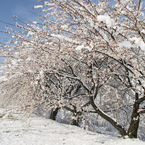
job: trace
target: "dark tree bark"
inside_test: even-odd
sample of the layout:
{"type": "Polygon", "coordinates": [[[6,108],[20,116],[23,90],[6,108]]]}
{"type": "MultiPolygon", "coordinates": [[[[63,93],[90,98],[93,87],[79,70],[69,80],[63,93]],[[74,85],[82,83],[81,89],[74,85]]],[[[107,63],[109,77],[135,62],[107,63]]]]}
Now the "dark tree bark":
{"type": "Polygon", "coordinates": [[[55,120],[56,120],[56,117],[59,110],[58,106],[54,111],[53,108],[50,115],[50,119],[55,120]]]}
{"type": "Polygon", "coordinates": [[[74,118],[71,124],[77,126],[79,126],[79,118],[75,119],[74,118]]]}
{"type": "Polygon", "coordinates": [[[137,138],[138,126],[139,128],[140,114],[138,112],[140,103],[138,102],[139,96],[137,92],[135,95],[135,99],[136,97],[133,107],[133,112],[132,113],[130,125],[128,130],[127,133],[130,139],[131,138],[137,138]]]}
{"type": "Polygon", "coordinates": [[[72,106],[74,107],[73,113],[72,111],[74,117],[76,118],[74,119],[73,119],[71,124],[77,126],[79,126],[80,117],[82,113],[83,112],[77,112],[76,108],[77,110],[76,106],[72,106]]]}

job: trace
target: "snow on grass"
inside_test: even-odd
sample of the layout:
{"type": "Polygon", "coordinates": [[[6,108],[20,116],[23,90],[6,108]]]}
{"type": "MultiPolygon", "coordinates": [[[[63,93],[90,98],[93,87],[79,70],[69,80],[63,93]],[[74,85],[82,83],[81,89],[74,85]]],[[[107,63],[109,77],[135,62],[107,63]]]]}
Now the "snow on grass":
{"type": "Polygon", "coordinates": [[[122,139],[108,135],[99,134],[84,130],[80,128],[74,126],[63,124],[61,124],[51,120],[38,117],[34,115],[30,117],[27,116],[20,113],[4,112],[0,111],[0,145],[136,145],[136,144],[140,145],[144,145],[145,143],[137,139],[122,139]]]}

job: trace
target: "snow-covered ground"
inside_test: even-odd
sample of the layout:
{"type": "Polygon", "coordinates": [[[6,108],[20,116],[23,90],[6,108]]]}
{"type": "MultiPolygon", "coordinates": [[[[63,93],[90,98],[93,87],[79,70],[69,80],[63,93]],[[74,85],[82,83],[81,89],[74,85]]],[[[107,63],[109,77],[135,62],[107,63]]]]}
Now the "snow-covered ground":
{"type": "Polygon", "coordinates": [[[74,126],[63,124],[61,124],[51,120],[35,116],[35,115],[31,116],[23,115],[20,113],[15,113],[11,111],[3,111],[1,108],[0,113],[0,145],[145,145],[145,142],[141,141],[137,139],[122,139],[117,137],[113,137],[113,136],[95,133],[88,131],[82,129],[74,126]]]}

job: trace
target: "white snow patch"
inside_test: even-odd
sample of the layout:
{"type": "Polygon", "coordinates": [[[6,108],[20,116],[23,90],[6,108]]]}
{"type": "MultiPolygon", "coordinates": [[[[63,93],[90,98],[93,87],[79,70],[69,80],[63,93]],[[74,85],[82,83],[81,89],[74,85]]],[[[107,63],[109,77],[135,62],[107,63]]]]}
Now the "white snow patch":
{"type": "Polygon", "coordinates": [[[45,1],[44,4],[46,6],[54,6],[56,4],[49,2],[45,1]]]}
{"type": "Polygon", "coordinates": [[[132,46],[130,42],[128,41],[124,41],[120,43],[118,43],[118,46],[122,48],[123,47],[130,48],[132,46]]]}
{"type": "Polygon", "coordinates": [[[144,145],[145,143],[140,141],[139,139],[114,139],[116,140],[110,139],[109,142],[104,144],[105,145],[144,145]]]}
{"type": "Polygon", "coordinates": [[[138,47],[138,46],[143,50],[145,51],[145,44],[141,38],[133,37],[129,39],[131,40],[130,41],[134,42],[134,45],[138,47]]]}
{"type": "Polygon", "coordinates": [[[39,8],[43,8],[43,5],[35,5],[34,7],[35,9],[39,8]]]}
{"type": "Polygon", "coordinates": [[[83,50],[81,49],[86,49],[90,51],[92,50],[92,47],[86,46],[83,44],[76,47],[77,52],[78,51],[83,50]]]}
{"type": "Polygon", "coordinates": [[[58,39],[67,41],[73,43],[77,43],[79,42],[71,38],[69,38],[65,36],[58,34],[51,34],[52,37],[58,38],[58,39]]]}
{"type": "Polygon", "coordinates": [[[33,24],[37,24],[37,21],[33,21],[33,24]]]}
{"type": "Polygon", "coordinates": [[[61,28],[64,29],[68,29],[68,26],[66,25],[62,25],[61,28]]]}
{"type": "Polygon", "coordinates": [[[29,31],[27,35],[27,37],[30,36],[34,35],[35,33],[31,31],[29,31]]]}
{"type": "Polygon", "coordinates": [[[143,29],[141,32],[145,34],[145,30],[143,29]]]}
{"type": "Polygon", "coordinates": [[[110,16],[106,15],[99,15],[98,17],[97,15],[97,19],[99,22],[103,22],[106,23],[107,27],[109,28],[114,26],[115,24],[114,18],[113,20],[110,16]]]}
{"type": "Polygon", "coordinates": [[[145,51],[145,44],[141,38],[133,37],[128,40],[130,41],[125,41],[118,43],[118,45],[120,48],[124,47],[128,48],[135,47],[140,47],[141,49],[141,50],[145,51]]]}
{"type": "Polygon", "coordinates": [[[8,80],[5,76],[1,76],[0,79],[0,83],[8,80]]]}

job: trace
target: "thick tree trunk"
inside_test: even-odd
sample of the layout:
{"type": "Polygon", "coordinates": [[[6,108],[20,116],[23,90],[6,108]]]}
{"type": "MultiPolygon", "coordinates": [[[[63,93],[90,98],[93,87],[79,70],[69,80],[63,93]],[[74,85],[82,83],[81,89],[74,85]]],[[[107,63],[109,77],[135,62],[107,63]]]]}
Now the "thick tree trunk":
{"type": "Polygon", "coordinates": [[[56,120],[56,117],[59,110],[59,108],[56,108],[54,111],[53,108],[50,115],[50,119],[55,120],[56,120]]]}
{"type": "Polygon", "coordinates": [[[140,116],[138,112],[140,103],[138,101],[138,97],[139,99],[138,94],[137,92],[135,98],[136,96],[136,100],[133,106],[133,112],[132,113],[130,125],[127,133],[130,139],[131,138],[137,138],[138,127],[139,127],[140,116]]]}
{"type": "Polygon", "coordinates": [[[139,117],[140,119],[139,114],[135,114],[132,116],[134,116],[131,120],[131,122],[127,133],[130,139],[131,138],[137,138],[137,134],[139,125],[139,117]]]}

